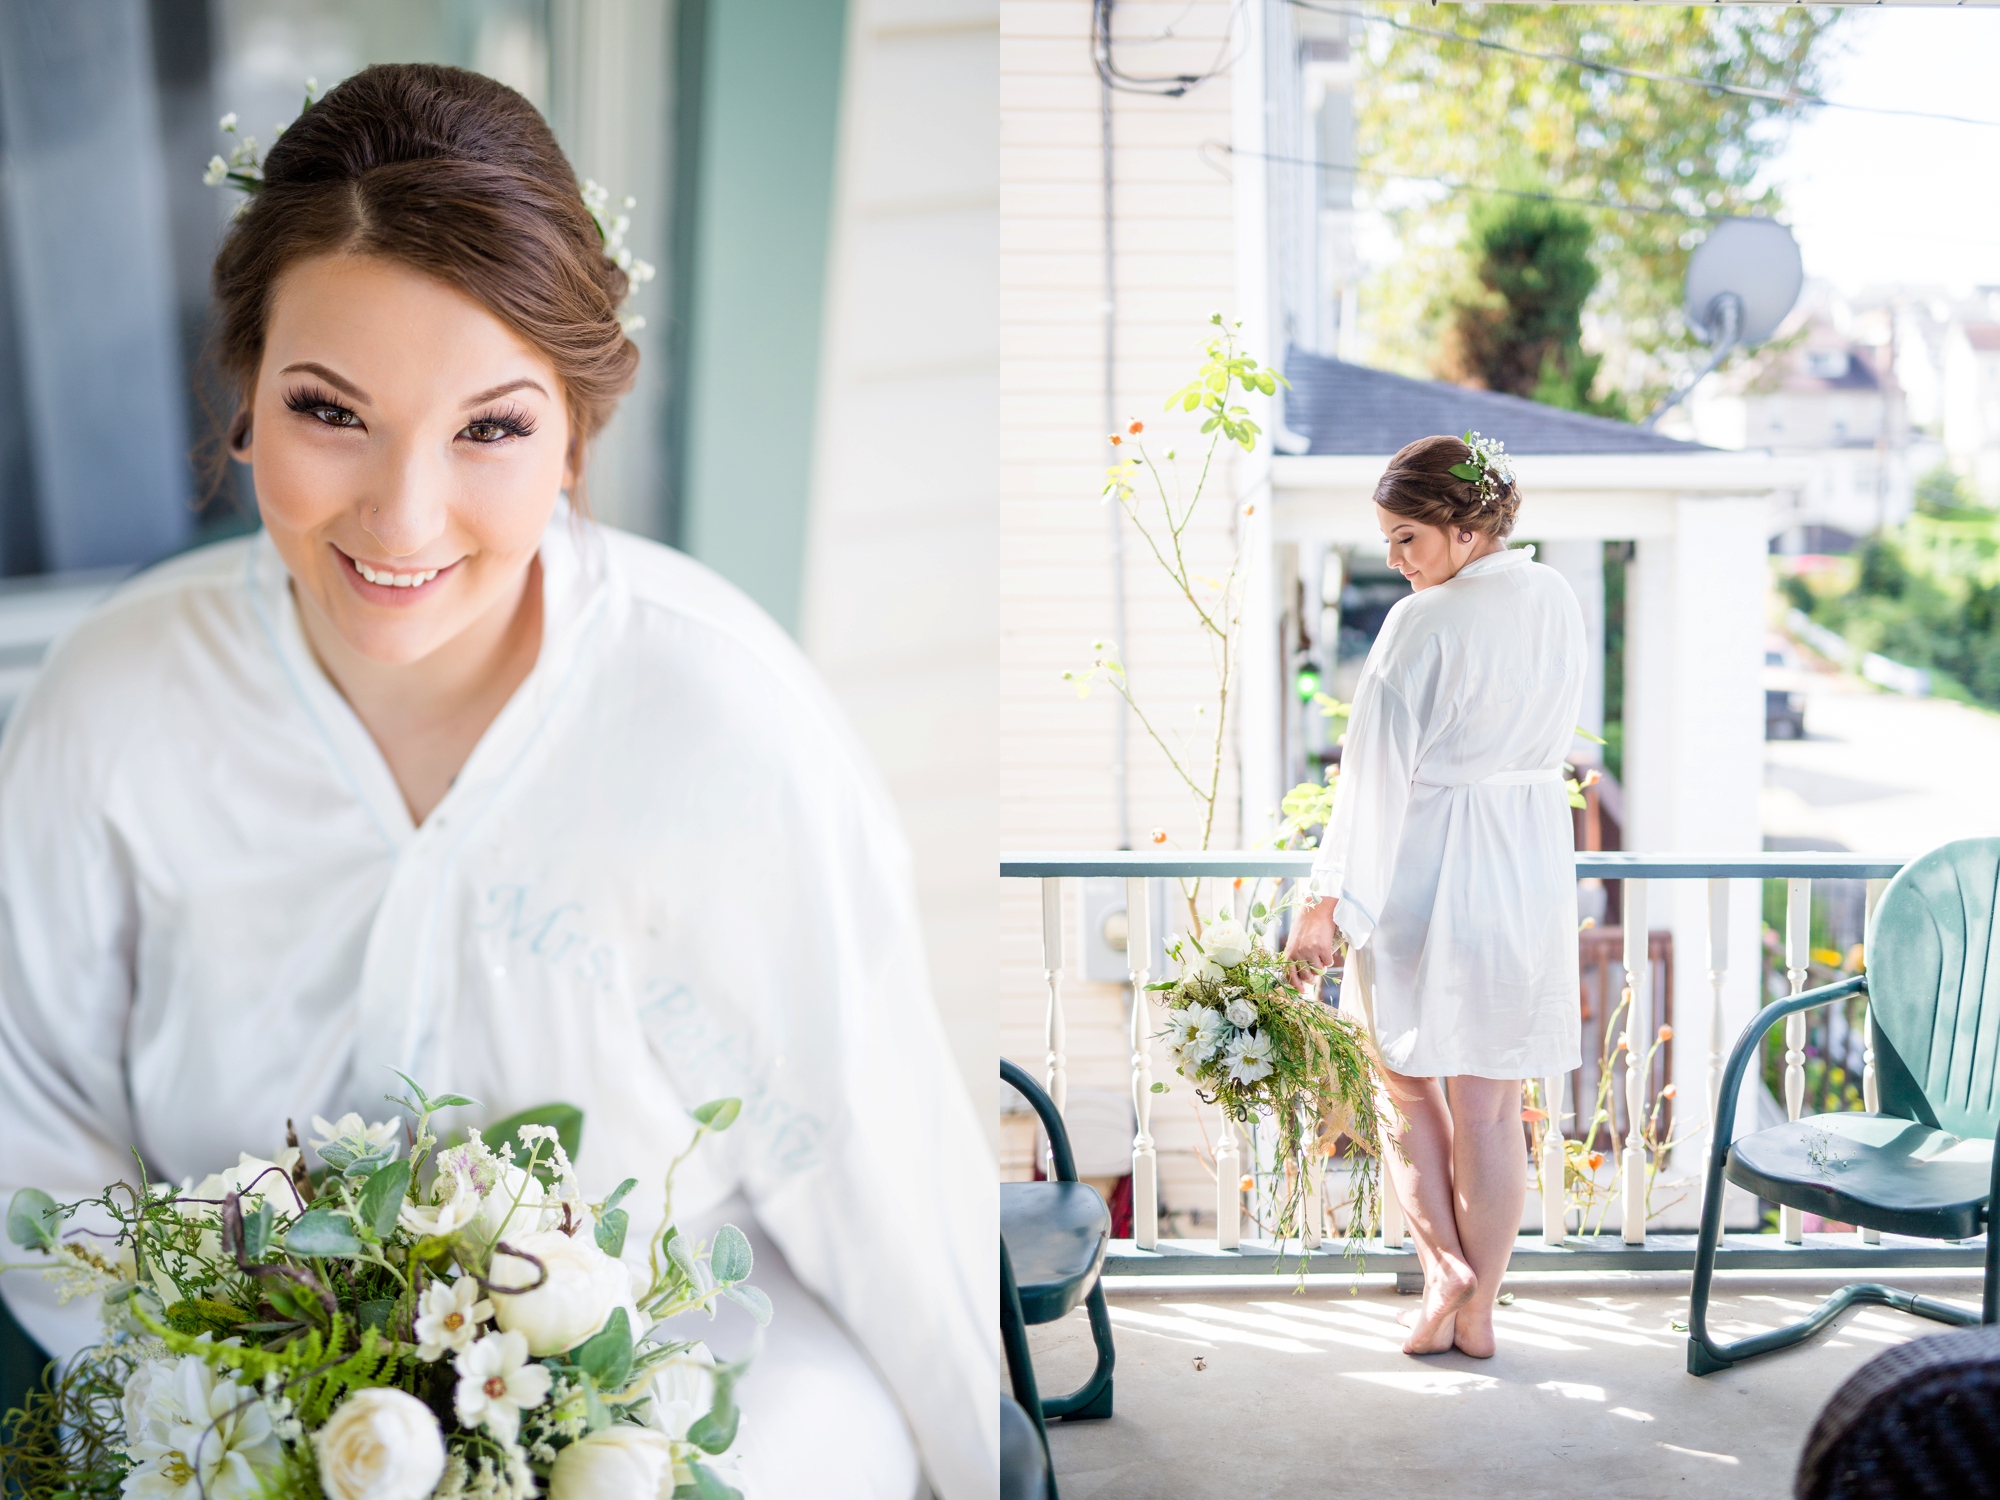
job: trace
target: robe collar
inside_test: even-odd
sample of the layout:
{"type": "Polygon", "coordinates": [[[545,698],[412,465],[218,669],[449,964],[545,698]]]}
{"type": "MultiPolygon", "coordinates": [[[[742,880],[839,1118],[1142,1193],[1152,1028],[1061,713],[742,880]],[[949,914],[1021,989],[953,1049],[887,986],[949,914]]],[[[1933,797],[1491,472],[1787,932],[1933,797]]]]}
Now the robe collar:
{"type": "MultiPolygon", "coordinates": [[[[603,539],[593,523],[576,516],[565,499],[558,502],[539,547],[543,593],[543,636],[535,665],[484,734],[430,820],[461,814],[467,801],[483,805],[529,745],[578,672],[610,602],[613,580],[603,539]]],[[[352,795],[361,803],[390,851],[400,851],[418,831],[379,747],[319,663],[304,634],[288,571],[266,532],[258,532],[247,554],[245,583],[257,621],[295,699],[352,795]]]]}
{"type": "Polygon", "coordinates": [[[1535,556],[1535,548],[1531,543],[1517,548],[1510,548],[1475,559],[1462,567],[1453,575],[1454,579],[1481,575],[1501,571],[1532,562],[1535,556]]]}

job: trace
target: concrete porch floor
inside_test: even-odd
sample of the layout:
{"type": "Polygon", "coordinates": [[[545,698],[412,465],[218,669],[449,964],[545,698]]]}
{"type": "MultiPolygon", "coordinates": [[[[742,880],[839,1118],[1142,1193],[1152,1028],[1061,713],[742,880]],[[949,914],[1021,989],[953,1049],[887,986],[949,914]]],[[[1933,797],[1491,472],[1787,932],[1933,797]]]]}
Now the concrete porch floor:
{"type": "MultiPolygon", "coordinates": [[[[1107,1288],[1117,1350],[1113,1419],[1050,1425],[1051,1448],[1063,1500],[1251,1500],[1264,1496],[1395,1496],[1573,1500],[1789,1496],[1798,1455],[1817,1412],[1847,1375],[1881,1349],[1946,1327],[1878,1307],[1859,1310],[1810,1343],[1701,1380],[1684,1373],[1685,1275],[1618,1273],[1589,1277],[1510,1277],[1513,1303],[1498,1310],[1499,1354],[1483,1362],[1454,1353],[1421,1359],[1401,1355],[1396,1315],[1411,1304],[1385,1277],[1317,1278],[1297,1296],[1290,1281],[1178,1283],[1131,1279],[1107,1288]]],[[[1742,1272],[1716,1278],[1712,1325],[1732,1338],[1797,1319],[1840,1280],[1827,1274],[1742,1272]]],[[[1029,1332],[1039,1381],[1045,1395],[1075,1388],[1092,1366],[1090,1334],[1082,1312],[1029,1332]]],[[[1891,1283],[1977,1308],[1978,1273],[1903,1273],[1891,1283]]]]}

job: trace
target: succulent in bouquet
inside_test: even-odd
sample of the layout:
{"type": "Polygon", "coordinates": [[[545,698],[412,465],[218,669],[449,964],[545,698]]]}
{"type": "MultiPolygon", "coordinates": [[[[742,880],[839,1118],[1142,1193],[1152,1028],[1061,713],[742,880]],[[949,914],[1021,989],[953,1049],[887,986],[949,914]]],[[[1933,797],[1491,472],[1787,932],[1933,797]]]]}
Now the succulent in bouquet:
{"type": "Polygon", "coordinates": [[[1181,969],[1177,978],[1150,985],[1168,1007],[1165,1033],[1177,1073],[1191,1082],[1202,1101],[1218,1105],[1229,1119],[1245,1126],[1266,1115],[1277,1125],[1276,1165],[1286,1178],[1275,1229],[1280,1240],[1303,1235],[1303,1210],[1324,1159],[1344,1134],[1359,1148],[1350,1166],[1353,1191],[1349,1254],[1358,1254],[1359,1240],[1379,1214],[1380,1123],[1372,1060],[1365,1034],[1350,1017],[1291,986],[1285,958],[1262,942],[1275,915],[1258,904],[1247,924],[1225,910],[1195,933],[1182,933],[1166,950],[1181,969]]]}
{"type": "Polygon", "coordinates": [[[698,1245],[672,1224],[673,1173],[704,1138],[733,1124],[740,1101],[719,1099],[692,1111],[694,1135],[666,1173],[661,1219],[641,1266],[625,1258],[631,1178],[599,1202],[586,1200],[571,1158],[583,1117],[572,1106],[546,1106],[445,1146],[430,1128],[436,1111],[475,1103],[453,1093],[432,1097],[406,1077],[405,1120],[315,1119],[320,1168],[308,1173],[295,1132],[272,1159],[250,1157],[196,1185],[114,1185],[96,1198],[63,1205],[32,1187],[15,1194],[6,1219],[10,1239],[39,1257],[8,1269],[41,1269],[64,1300],[101,1295],[106,1336],[58,1369],[0,1427],[0,1470],[23,1500],[126,1496],[139,1500],[527,1500],[722,1500],[735,1494],[723,1463],[739,1424],[732,1391],[744,1369],[668,1332],[667,1321],[729,1298],[766,1323],[770,1301],[747,1282],[753,1264],[749,1240],[732,1225],[698,1245]]]}

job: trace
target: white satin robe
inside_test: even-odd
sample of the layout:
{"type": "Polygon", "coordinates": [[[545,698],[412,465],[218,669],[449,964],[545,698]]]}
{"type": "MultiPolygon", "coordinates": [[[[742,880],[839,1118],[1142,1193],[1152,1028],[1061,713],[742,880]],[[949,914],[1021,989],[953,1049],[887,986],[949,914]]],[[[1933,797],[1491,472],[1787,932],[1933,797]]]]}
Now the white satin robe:
{"type": "MultiPolygon", "coordinates": [[[[908,1500],[918,1483],[911,1437],[942,1500],[993,1496],[997,1485],[996,1220],[992,1160],[929,997],[907,851],[887,797],[852,732],[793,643],[743,595],[684,555],[575,520],[560,507],[541,546],[546,625],[539,660],[432,815],[414,827],[382,755],[307,648],[282,562],[263,535],[209,547],[142,575],[56,647],[0,745],[0,1202],[24,1184],[79,1198],[132,1175],[135,1145],[157,1178],[178,1181],[281,1146],[288,1117],[390,1116],[395,1064],[425,1085],[481,1100],[446,1129],[561,1099],[587,1112],[579,1170],[593,1197],[634,1175],[632,1247],[648,1242],[666,1162],[689,1138],[685,1108],[722,1095],[744,1098],[742,1119],[681,1169],[676,1215],[710,1225],[739,1192],[787,1261],[763,1268],[778,1306],[764,1365],[743,1384],[745,1470],[815,1494],[908,1500]]],[[[59,1356],[96,1339],[94,1307],[57,1308],[41,1277],[9,1272],[0,1286],[21,1324],[59,1356]]]]}
{"type": "Polygon", "coordinates": [[[1479,557],[1447,582],[1405,597],[1392,608],[1365,664],[1350,716],[1331,821],[1314,864],[1311,888],[1339,900],[1334,918],[1351,945],[1350,972],[1385,1064],[1409,1076],[1544,1077],[1580,1065],[1580,1026],[1573,826],[1561,775],[1581,707],[1586,649],[1581,609],[1567,582],[1524,547],[1479,557]]]}

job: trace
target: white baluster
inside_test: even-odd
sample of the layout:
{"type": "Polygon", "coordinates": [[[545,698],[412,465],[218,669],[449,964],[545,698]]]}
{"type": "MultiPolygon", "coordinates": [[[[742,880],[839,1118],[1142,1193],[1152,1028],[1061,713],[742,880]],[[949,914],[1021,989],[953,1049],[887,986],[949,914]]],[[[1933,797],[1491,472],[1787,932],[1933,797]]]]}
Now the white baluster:
{"type": "MultiPolygon", "coordinates": [[[[1880,1110],[1879,1089],[1876,1067],[1876,1034],[1873,1024],[1871,1003],[1864,1010],[1863,1026],[1864,1042],[1863,1094],[1865,1111],[1876,1113],[1880,1110]]],[[[1881,879],[1870,879],[1866,885],[1866,902],[1864,928],[1863,967],[1865,971],[1872,957],[1874,921],[1877,906],[1888,882],[1881,879]]],[[[1864,1244],[1878,1244],[1882,1241],[1880,1230],[1863,1227],[1859,1233],[1864,1244]]]]}
{"type": "MultiPolygon", "coordinates": [[[[1811,880],[1807,878],[1788,879],[1785,944],[1786,970],[1791,995],[1803,992],[1808,975],[1810,927],[1811,880]]],[[[1801,1011],[1786,1018],[1785,1027],[1786,1061],[1784,1084],[1787,1119],[1796,1122],[1802,1114],[1805,1088],[1804,1049],[1807,1038],[1807,1017],[1801,1011]]],[[[1780,1209],[1781,1236],[1786,1243],[1803,1244],[1803,1211],[1787,1206],[1780,1209]]]]}
{"type": "Polygon", "coordinates": [[[1720,1084],[1726,1039],[1724,1004],[1724,986],[1728,968],[1728,941],[1730,882],[1727,878],[1713,878],[1708,881],[1707,963],[1712,1000],[1708,1039],[1707,1093],[1711,1125],[1715,1119],[1720,1105],[1720,1084]]]}
{"type": "Polygon", "coordinates": [[[1237,1250],[1240,1246],[1241,1212],[1240,1165],[1235,1127],[1226,1114],[1220,1114],[1220,1131],[1216,1150],[1217,1222],[1217,1249],[1223,1251],[1237,1250]]]}
{"type": "MultiPolygon", "coordinates": [[[[1382,1239],[1385,1250],[1393,1252],[1401,1248],[1407,1236],[1403,1211],[1396,1195],[1391,1177],[1385,1162],[1380,1169],[1379,1185],[1382,1239]]],[[[1395,1149],[1385,1141],[1384,1152],[1395,1149]]]]}
{"type": "Polygon", "coordinates": [[[1063,958],[1063,909],[1060,877],[1046,877],[1041,880],[1043,961],[1048,1000],[1045,1024],[1046,1056],[1046,1088],[1059,1114],[1065,1112],[1067,1079],[1066,1024],[1061,993],[1063,958]]]}
{"type": "Polygon", "coordinates": [[[1646,905],[1647,881],[1627,878],[1622,893],[1623,965],[1631,1000],[1627,1010],[1625,1039],[1627,1130],[1622,1162],[1622,1241],[1628,1244],[1643,1244],[1645,1237],[1646,1160],[1641,1134],[1644,1128],[1646,1072],[1643,1062],[1649,1032],[1651,964],[1649,950],[1646,905]]]}
{"type": "Polygon", "coordinates": [[[1132,1094],[1136,1123],[1132,1160],[1133,1233],[1138,1249],[1155,1250],[1158,1236],[1157,1166],[1155,1143],[1150,1128],[1153,1094],[1151,1043],[1153,1023],[1148,985],[1152,947],[1150,928],[1150,882],[1144,878],[1127,879],[1127,952],[1132,992],[1131,1025],[1132,1094]]]}
{"type": "Polygon", "coordinates": [[[1553,1074],[1542,1081],[1543,1104],[1546,1111],[1541,1158],[1542,1200],[1542,1231],[1545,1242],[1551,1246],[1560,1244],[1566,1239],[1566,1204],[1564,1188],[1565,1160],[1561,1125],[1564,1079],[1563,1074],[1553,1074]]]}

